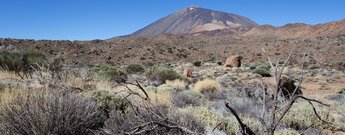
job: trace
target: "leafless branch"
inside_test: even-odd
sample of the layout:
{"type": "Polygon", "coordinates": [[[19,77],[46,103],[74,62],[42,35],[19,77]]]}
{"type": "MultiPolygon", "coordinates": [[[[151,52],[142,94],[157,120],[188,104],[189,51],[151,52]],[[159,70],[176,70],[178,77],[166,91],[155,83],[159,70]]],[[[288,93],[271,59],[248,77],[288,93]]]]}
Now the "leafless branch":
{"type": "Polygon", "coordinates": [[[242,134],[245,135],[255,135],[255,134],[248,126],[244,124],[240,118],[235,110],[231,107],[230,107],[229,103],[226,102],[225,105],[231,112],[235,117],[239,124],[242,130],[242,134]]]}

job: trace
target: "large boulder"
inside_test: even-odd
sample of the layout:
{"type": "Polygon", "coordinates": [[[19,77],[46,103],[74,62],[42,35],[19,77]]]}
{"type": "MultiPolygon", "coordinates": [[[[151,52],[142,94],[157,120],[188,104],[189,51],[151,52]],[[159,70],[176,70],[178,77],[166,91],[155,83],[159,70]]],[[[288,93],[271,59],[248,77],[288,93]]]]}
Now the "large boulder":
{"type": "Polygon", "coordinates": [[[226,59],[225,66],[228,67],[240,67],[241,65],[241,61],[243,58],[244,57],[237,55],[233,55],[235,56],[230,56],[226,59]]]}

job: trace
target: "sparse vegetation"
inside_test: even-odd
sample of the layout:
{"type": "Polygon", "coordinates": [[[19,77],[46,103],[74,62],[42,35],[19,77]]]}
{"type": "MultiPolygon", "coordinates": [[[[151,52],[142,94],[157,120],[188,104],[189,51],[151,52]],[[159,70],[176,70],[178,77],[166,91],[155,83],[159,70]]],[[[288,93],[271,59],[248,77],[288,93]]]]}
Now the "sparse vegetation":
{"type": "Polygon", "coordinates": [[[130,64],[132,65],[128,65],[126,68],[126,72],[129,74],[144,73],[145,71],[144,67],[142,65],[134,64],[130,64]]]}
{"type": "MultiPolygon", "coordinates": [[[[126,63],[127,66],[117,63],[125,57],[108,55],[105,64],[91,65],[87,67],[78,67],[84,63],[72,63],[73,66],[64,64],[71,62],[67,57],[56,56],[50,60],[49,72],[36,71],[42,76],[34,76],[29,82],[27,78],[22,79],[12,72],[6,71],[0,75],[0,102],[1,114],[8,113],[9,107],[19,113],[12,112],[8,115],[1,116],[0,127],[7,127],[0,130],[0,134],[10,134],[16,132],[8,132],[10,123],[1,122],[6,116],[6,120],[11,116],[25,120],[18,122],[23,129],[31,128],[33,123],[23,123],[29,120],[39,123],[48,124],[52,123],[57,125],[61,123],[63,128],[70,121],[61,121],[67,117],[75,117],[70,111],[85,117],[76,119],[89,119],[83,126],[94,123],[100,123],[98,127],[86,129],[83,134],[183,134],[210,134],[214,133],[223,134],[240,134],[242,129],[237,119],[224,103],[225,102],[237,112],[242,122],[256,134],[268,134],[264,132],[269,126],[270,133],[279,134],[289,134],[302,133],[311,125],[315,131],[309,133],[320,133],[324,128],[341,131],[345,129],[342,125],[345,119],[335,112],[343,112],[344,94],[335,93],[345,86],[341,82],[344,76],[342,71],[338,70],[327,69],[330,65],[306,63],[305,67],[306,71],[304,75],[310,80],[307,85],[302,85],[302,90],[307,92],[309,96],[310,85],[314,91],[310,96],[333,104],[329,108],[312,101],[313,107],[304,99],[293,101],[291,108],[281,121],[277,122],[277,118],[281,116],[284,108],[295,98],[278,97],[276,101],[280,110],[276,110],[276,123],[270,123],[272,107],[275,99],[271,92],[275,90],[274,77],[262,79],[261,77],[276,76],[274,72],[275,66],[281,66],[286,63],[280,59],[270,59],[278,61],[272,63],[268,63],[245,57],[242,65],[239,69],[229,68],[224,68],[223,62],[216,62],[223,59],[223,54],[209,53],[213,57],[199,58],[194,60],[206,59],[202,62],[198,61],[182,63],[174,63],[173,60],[167,59],[160,64],[156,63],[155,53],[154,49],[144,48],[151,53],[134,55],[130,52],[130,58],[145,57],[141,64],[145,65],[126,63]],[[97,117],[91,120],[84,115],[79,113],[80,109],[85,113],[89,112],[100,113],[102,120],[97,117]],[[193,70],[193,75],[189,78],[185,78],[180,75],[183,71],[183,66],[193,70]],[[64,116],[50,116],[52,108],[58,108],[64,116]],[[17,116],[26,109],[34,110],[37,112],[23,115],[24,118],[17,116]],[[49,91],[36,102],[36,90],[43,93],[49,91]],[[316,114],[320,115],[323,120],[335,123],[330,125],[320,121],[316,114]],[[22,88],[33,92],[29,95],[23,93],[22,88]],[[65,110],[61,107],[67,106],[75,109],[65,110]],[[265,127],[258,119],[265,119],[265,127]],[[328,90],[321,91],[320,86],[324,86],[328,90]],[[278,129],[271,128],[277,123],[278,129]],[[267,95],[262,92],[267,87],[267,95]],[[61,119],[47,122],[48,119],[61,119]],[[46,89],[54,88],[54,92],[46,89]],[[247,60],[256,62],[250,64],[247,60]],[[69,100],[74,97],[79,100],[69,100]],[[320,95],[327,92],[327,96],[320,95]],[[266,110],[262,104],[266,103],[266,110]],[[39,108],[33,106],[44,106],[39,108]],[[264,111],[266,116],[262,117],[264,111]],[[53,71],[57,71],[53,76],[53,71]],[[332,110],[335,107],[337,111],[332,110]],[[21,98],[17,98],[19,94],[21,98]]],[[[295,66],[300,61],[296,60],[288,63],[282,74],[294,80],[296,86],[303,69],[295,66]]],[[[62,131],[57,132],[54,128],[47,126],[42,126],[42,131],[57,134],[61,132],[68,133],[72,130],[72,126],[62,131]],[[50,132],[51,128],[55,132],[50,132]]],[[[184,49],[171,47],[171,55],[178,59],[177,53],[184,49]]],[[[192,59],[195,54],[189,55],[189,51],[200,51],[197,47],[182,52],[188,54],[188,58],[192,59]]],[[[101,50],[96,50],[92,52],[86,52],[80,46],[80,53],[94,53],[102,56],[101,50]]],[[[163,55],[170,55],[165,46],[158,44],[163,51],[163,55]]],[[[29,62],[41,60],[33,58],[40,55],[31,54],[29,62]]],[[[261,52],[259,58],[265,58],[265,54],[261,52]]],[[[81,127],[79,131],[73,130],[75,134],[85,128],[81,127]]],[[[286,56],[283,51],[278,57],[286,56]]],[[[225,55],[232,52],[224,51],[225,55]]],[[[256,53],[252,54],[256,58],[256,53]]],[[[24,75],[21,70],[20,75],[24,75]]],[[[57,52],[53,50],[52,54],[57,52]]]]}

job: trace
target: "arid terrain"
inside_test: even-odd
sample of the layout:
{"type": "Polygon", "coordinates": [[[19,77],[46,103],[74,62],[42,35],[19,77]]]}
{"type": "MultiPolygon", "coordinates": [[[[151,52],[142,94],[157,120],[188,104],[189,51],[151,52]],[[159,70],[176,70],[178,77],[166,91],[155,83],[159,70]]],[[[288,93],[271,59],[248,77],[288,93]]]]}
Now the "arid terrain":
{"type": "Polygon", "coordinates": [[[103,40],[79,41],[57,40],[37,40],[1,38],[0,44],[0,134],[98,134],[102,135],[125,134],[205,134],[210,135],[241,134],[270,134],[287,135],[308,134],[341,135],[345,134],[345,19],[318,25],[311,25],[299,23],[276,27],[268,25],[260,25],[242,16],[191,6],[176,12],[132,34],[103,40]]]}

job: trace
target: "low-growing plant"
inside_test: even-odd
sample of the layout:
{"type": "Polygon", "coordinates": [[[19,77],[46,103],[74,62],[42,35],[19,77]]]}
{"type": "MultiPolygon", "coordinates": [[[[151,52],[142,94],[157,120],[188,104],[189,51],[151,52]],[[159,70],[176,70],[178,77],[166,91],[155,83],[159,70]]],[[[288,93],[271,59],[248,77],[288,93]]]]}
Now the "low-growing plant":
{"type": "Polygon", "coordinates": [[[127,102],[120,96],[116,96],[111,94],[107,91],[103,90],[98,90],[94,92],[93,92],[91,96],[91,98],[95,99],[98,105],[99,106],[109,111],[110,110],[116,110],[124,112],[122,113],[127,113],[129,110],[129,106],[128,102],[127,102]]]}
{"type": "Polygon", "coordinates": [[[11,102],[1,108],[0,115],[0,127],[4,132],[6,134],[76,134],[94,134],[92,133],[99,130],[102,128],[107,117],[104,111],[100,110],[95,102],[78,95],[73,94],[69,94],[53,93],[50,91],[43,92],[31,93],[27,96],[20,96],[16,98],[11,102]]]}
{"type": "Polygon", "coordinates": [[[259,61],[258,62],[250,64],[249,68],[252,70],[256,69],[257,68],[263,68],[269,70],[271,68],[270,64],[259,61]]]}
{"type": "Polygon", "coordinates": [[[170,85],[171,86],[175,89],[179,91],[184,90],[185,90],[188,84],[186,81],[179,79],[175,79],[177,80],[166,80],[166,84],[170,85]]]}
{"type": "Polygon", "coordinates": [[[133,111],[128,114],[125,114],[115,111],[112,112],[109,119],[106,121],[104,129],[109,134],[126,134],[126,133],[154,135],[160,134],[171,135],[177,135],[192,134],[203,134],[205,129],[204,125],[190,113],[165,106],[155,106],[151,107],[138,107],[137,113],[133,111]]]}
{"type": "Polygon", "coordinates": [[[180,74],[179,74],[174,70],[170,68],[166,67],[155,67],[157,68],[153,68],[147,71],[146,74],[147,79],[154,81],[155,81],[155,80],[160,82],[163,83],[168,80],[174,80],[179,79],[181,78],[180,74]]]}
{"type": "Polygon", "coordinates": [[[336,102],[344,103],[345,105],[345,95],[343,94],[337,94],[333,95],[328,95],[327,98],[329,100],[338,101],[336,102]]]}
{"type": "Polygon", "coordinates": [[[316,64],[311,64],[313,65],[309,65],[308,68],[308,69],[312,70],[313,69],[319,69],[320,67],[320,66],[316,64]]]}
{"type": "MultiPolygon", "coordinates": [[[[227,134],[237,134],[241,132],[240,130],[241,130],[235,118],[231,116],[229,117],[225,117],[221,115],[206,108],[202,107],[188,107],[185,109],[193,113],[195,117],[201,119],[202,123],[203,123],[211,127],[214,127],[220,130],[225,132],[227,134]]],[[[244,121],[245,125],[246,124],[253,129],[255,133],[262,133],[262,125],[257,121],[250,118],[245,118],[244,121]]]]}
{"type": "Polygon", "coordinates": [[[173,80],[181,78],[181,77],[177,72],[172,69],[166,68],[158,68],[156,74],[157,72],[158,79],[163,82],[165,82],[167,80],[173,80]]]}
{"type": "Polygon", "coordinates": [[[42,68],[46,68],[48,64],[46,57],[41,53],[32,51],[23,52],[17,51],[9,51],[5,50],[0,52],[0,69],[5,71],[12,72],[13,72],[22,78],[25,76],[25,77],[29,77],[34,71],[40,71],[42,68]]]}
{"type": "Polygon", "coordinates": [[[126,68],[126,72],[129,74],[131,74],[144,73],[145,71],[144,67],[142,65],[136,64],[131,64],[133,65],[128,65],[126,68]]]}
{"type": "Polygon", "coordinates": [[[209,79],[205,79],[200,81],[199,81],[195,84],[194,89],[195,90],[201,93],[206,93],[204,92],[211,93],[218,93],[220,91],[220,87],[219,83],[215,80],[209,79]]]}
{"type": "Polygon", "coordinates": [[[271,74],[268,72],[270,71],[264,68],[255,68],[252,72],[256,74],[258,74],[262,76],[263,77],[271,77],[271,74]]]}
{"type": "Polygon", "coordinates": [[[175,92],[171,86],[166,86],[168,85],[164,84],[162,85],[157,88],[156,87],[149,89],[147,89],[147,93],[148,95],[151,99],[151,101],[157,104],[161,105],[172,106],[172,101],[171,103],[173,96],[173,92],[175,92]]]}
{"type": "Polygon", "coordinates": [[[332,66],[333,66],[333,68],[340,70],[344,70],[345,68],[345,61],[334,61],[329,64],[332,66]]]}
{"type": "Polygon", "coordinates": [[[190,91],[184,91],[176,93],[173,98],[173,101],[172,101],[175,106],[179,107],[196,106],[200,106],[204,104],[205,103],[205,99],[204,99],[203,95],[197,92],[192,91],[188,90],[190,91]]]}
{"type": "Polygon", "coordinates": [[[97,65],[94,67],[92,67],[92,71],[93,70],[99,74],[102,78],[103,79],[109,81],[114,81],[118,83],[122,83],[127,81],[127,77],[126,73],[125,73],[114,66],[108,65],[97,65]]]}
{"type": "MultiPolygon", "coordinates": [[[[310,127],[316,123],[320,123],[320,121],[318,117],[314,112],[312,106],[310,106],[308,102],[300,102],[294,104],[291,109],[282,120],[281,124],[287,127],[289,127],[297,130],[306,129],[310,127]]],[[[320,116],[321,116],[323,120],[328,121],[328,122],[333,120],[329,116],[329,112],[325,109],[319,108],[321,109],[320,116]]]]}
{"type": "Polygon", "coordinates": [[[299,135],[301,134],[297,131],[292,129],[284,129],[276,131],[276,133],[274,134],[279,135],[299,135]]]}

